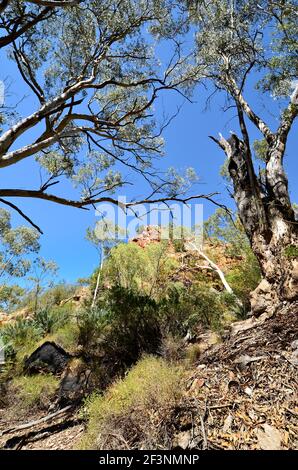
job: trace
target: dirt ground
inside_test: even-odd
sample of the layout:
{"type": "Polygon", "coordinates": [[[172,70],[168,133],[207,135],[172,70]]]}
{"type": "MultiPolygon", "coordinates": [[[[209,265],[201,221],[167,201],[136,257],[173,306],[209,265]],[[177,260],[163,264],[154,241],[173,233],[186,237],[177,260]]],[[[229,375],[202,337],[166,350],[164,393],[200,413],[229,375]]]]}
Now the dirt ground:
{"type": "MultiPolygon", "coordinates": [[[[237,450],[242,449],[273,449],[277,450],[298,449],[298,383],[297,379],[298,355],[298,307],[296,303],[290,310],[284,309],[274,316],[263,321],[248,320],[234,325],[232,330],[238,333],[227,336],[224,342],[216,345],[207,350],[190,370],[186,371],[185,390],[182,406],[174,415],[172,442],[174,448],[221,449],[237,450]]],[[[14,408],[7,407],[0,409],[0,447],[8,449],[72,449],[76,447],[84,431],[84,424],[77,412],[69,409],[44,422],[20,429],[21,425],[31,423],[48,415],[48,411],[32,413],[27,416],[19,416],[14,408]]]]}

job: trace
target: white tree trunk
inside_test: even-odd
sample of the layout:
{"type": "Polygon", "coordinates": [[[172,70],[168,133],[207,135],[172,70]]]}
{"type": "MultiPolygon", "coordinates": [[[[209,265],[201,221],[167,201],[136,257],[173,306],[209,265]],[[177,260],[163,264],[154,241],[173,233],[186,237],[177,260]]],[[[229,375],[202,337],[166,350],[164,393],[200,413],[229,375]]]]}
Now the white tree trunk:
{"type": "Polygon", "coordinates": [[[96,285],[92,301],[91,307],[94,308],[96,301],[98,293],[100,280],[102,268],[103,266],[103,254],[101,251],[101,258],[100,265],[97,277],[96,285]]]}
{"type": "Polygon", "coordinates": [[[188,246],[195,251],[208,262],[209,266],[215,271],[216,271],[220,278],[224,287],[228,293],[233,294],[235,294],[234,293],[231,287],[227,281],[222,271],[219,267],[219,266],[214,263],[209,257],[196,246],[195,243],[188,243],[188,246]]]}

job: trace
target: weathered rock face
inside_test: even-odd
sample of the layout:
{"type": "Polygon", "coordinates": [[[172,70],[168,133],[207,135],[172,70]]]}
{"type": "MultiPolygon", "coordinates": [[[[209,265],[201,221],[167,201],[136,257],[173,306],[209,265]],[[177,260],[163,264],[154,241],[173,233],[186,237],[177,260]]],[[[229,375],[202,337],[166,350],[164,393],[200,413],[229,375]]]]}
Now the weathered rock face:
{"type": "Polygon", "coordinates": [[[26,307],[11,313],[0,312],[0,327],[5,325],[9,323],[13,323],[19,319],[31,319],[32,317],[32,312],[26,307]]]}
{"type": "Polygon", "coordinates": [[[81,308],[84,303],[89,300],[90,300],[91,292],[89,287],[84,286],[77,289],[75,293],[70,297],[62,300],[59,305],[62,306],[66,304],[67,303],[71,303],[71,305],[75,308],[81,308]]]}
{"type": "Polygon", "coordinates": [[[142,232],[134,237],[134,238],[129,241],[135,243],[138,245],[142,248],[143,248],[152,243],[159,243],[161,239],[161,235],[160,230],[158,227],[150,226],[146,226],[142,232]]]}
{"type": "Polygon", "coordinates": [[[38,373],[44,371],[55,374],[60,373],[64,370],[67,364],[71,357],[65,350],[53,342],[49,342],[47,341],[34,351],[25,361],[24,367],[26,372],[30,374],[38,373]]]}
{"type": "Polygon", "coordinates": [[[260,315],[265,312],[269,304],[272,303],[273,305],[272,290],[270,283],[264,278],[257,287],[251,294],[250,298],[252,310],[256,316],[260,315]]]}

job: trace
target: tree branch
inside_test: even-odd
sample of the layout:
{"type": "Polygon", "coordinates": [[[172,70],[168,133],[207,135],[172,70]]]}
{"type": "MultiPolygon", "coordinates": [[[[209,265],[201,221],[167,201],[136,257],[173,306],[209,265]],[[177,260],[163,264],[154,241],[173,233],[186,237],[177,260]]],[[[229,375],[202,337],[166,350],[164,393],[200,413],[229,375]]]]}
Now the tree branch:
{"type": "Polygon", "coordinates": [[[20,28],[8,33],[6,36],[0,38],[0,48],[2,48],[12,43],[17,40],[20,36],[28,31],[34,26],[40,22],[45,20],[49,18],[53,14],[53,10],[49,7],[46,7],[36,16],[31,20],[27,22],[20,27],[20,28]]]}
{"type": "Polygon", "coordinates": [[[273,136],[272,132],[268,126],[252,109],[246,101],[243,96],[240,89],[238,87],[235,80],[229,76],[227,79],[230,90],[232,95],[234,99],[241,107],[244,112],[250,120],[259,130],[263,135],[268,142],[272,142],[273,136]]]}
{"type": "Polygon", "coordinates": [[[61,197],[38,190],[14,189],[0,189],[0,197],[10,197],[33,198],[51,201],[59,204],[78,208],[85,209],[90,205],[106,202],[116,205],[124,209],[143,204],[153,204],[164,203],[172,201],[183,203],[185,204],[196,199],[205,199],[221,207],[226,207],[221,204],[213,200],[213,196],[220,194],[215,192],[207,195],[203,194],[185,197],[185,198],[176,196],[170,197],[162,197],[155,199],[145,199],[124,203],[114,198],[108,196],[97,198],[91,198],[79,200],[66,199],[61,197]]]}
{"type": "Polygon", "coordinates": [[[298,83],[297,83],[288,106],[284,111],[282,121],[277,132],[277,135],[283,144],[285,144],[287,139],[288,134],[294,122],[294,121],[298,115],[298,83]]]}
{"type": "Polygon", "coordinates": [[[56,0],[24,0],[28,3],[36,4],[37,5],[41,6],[45,6],[53,8],[60,7],[67,7],[76,6],[84,0],[60,0],[62,1],[56,0]]]}
{"type": "Polygon", "coordinates": [[[0,198],[0,202],[6,205],[7,205],[13,209],[17,212],[31,225],[41,234],[43,234],[43,233],[39,226],[36,225],[23,211],[14,204],[9,201],[0,198]]]}

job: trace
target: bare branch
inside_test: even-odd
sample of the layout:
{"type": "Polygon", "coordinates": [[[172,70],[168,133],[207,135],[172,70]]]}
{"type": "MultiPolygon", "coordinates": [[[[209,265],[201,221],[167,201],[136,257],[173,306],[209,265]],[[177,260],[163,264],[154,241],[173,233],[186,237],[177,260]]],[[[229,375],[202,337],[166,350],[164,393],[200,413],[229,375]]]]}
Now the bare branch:
{"type": "Polygon", "coordinates": [[[53,194],[49,194],[40,189],[41,190],[11,189],[0,189],[0,197],[10,197],[33,198],[41,199],[51,201],[63,205],[79,208],[86,209],[86,206],[99,203],[106,202],[116,205],[124,209],[126,208],[130,208],[137,205],[164,203],[172,201],[183,203],[185,204],[196,199],[205,199],[221,207],[226,207],[221,204],[213,200],[213,196],[220,194],[215,192],[207,195],[203,194],[185,197],[186,198],[175,196],[162,197],[155,199],[146,199],[124,203],[114,198],[106,196],[98,198],[90,198],[79,200],[73,200],[60,197],[53,194]]]}
{"type": "Polygon", "coordinates": [[[282,121],[278,130],[277,133],[278,138],[280,139],[283,144],[285,144],[289,131],[290,131],[295,119],[298,115],[298,83],[297,83],[293,93],[289,104],[285,111],[283,112],[283,116],[282,121]]]}
{"type": "Polygon", "coordinates": [[[39,226],[36,225],[23,211],[14,204],[9,201],[0,198],[0,202],[6,205],[7,205],[13,209],[17,212],[31,225],[41,234],[43,234],[43,233],[39,226]]]}
{"type": "Polygon", "coordinates": [[[41,6],[45,6],[53,8],[62,7],[69,7],[76,6],[83,1],[81,0],[60,0],[62,1],[56,0],[24,0],[28,3],[36,4],[37,5],[41,6]]]}
{"type": "Polygon", "coordinates": [[[228,79],[228,84],[232,95],[234,99],[241,107],[244,112],[250,120],[259,130],[263,135],[268,142],[272,142],[273,136],[272,132],[268,126],[252,109],[244,98],[241,91],[238,87],[234,79],[230,77],[228,79]]]}

